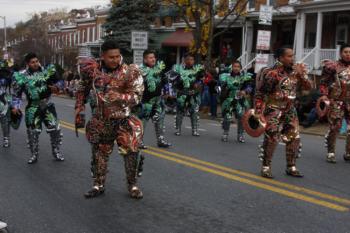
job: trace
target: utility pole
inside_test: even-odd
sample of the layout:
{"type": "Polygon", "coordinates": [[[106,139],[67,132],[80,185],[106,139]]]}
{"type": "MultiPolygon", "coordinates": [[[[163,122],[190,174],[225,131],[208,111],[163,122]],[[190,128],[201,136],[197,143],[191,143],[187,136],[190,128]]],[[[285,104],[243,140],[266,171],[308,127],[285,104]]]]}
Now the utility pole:
{"type": "Polygon", "coordinates": [[[4,50],[6,53],[7,49],[7,35],[6,20],[6,16],[0,16],[0,18],[2,18],[4,22],[4,50]]]}

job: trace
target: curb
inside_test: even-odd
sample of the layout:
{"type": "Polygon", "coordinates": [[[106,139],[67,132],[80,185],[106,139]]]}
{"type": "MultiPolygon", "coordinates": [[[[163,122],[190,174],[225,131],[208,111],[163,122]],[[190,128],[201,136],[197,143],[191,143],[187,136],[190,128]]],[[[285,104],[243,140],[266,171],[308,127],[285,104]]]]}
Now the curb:
{"type": "MultiPolygon", "coordinates": [[[[321,136],[324,137],[325,133],[326,132],[320,133],[322,132],[308,132],[301,128],[300,131],[301,134],[317,136],[321,136]]],[[[214,119],[213,119],[207,115],[204,115],[200,113],[200,118],[202,119],[214,121],[219,122],[223,121],[221,120],[223,119],[218,117],[214,119]]],[[[69,99],[73,100],[76,98],[72,97],[74,98],[65,95],[61,95],[53,94],[54,98],[55,97],[66,99],[69,99]]],[[[347,136],[341,135],[339,135],[338,138],[345,139],[346,137],[347,136]]]]}

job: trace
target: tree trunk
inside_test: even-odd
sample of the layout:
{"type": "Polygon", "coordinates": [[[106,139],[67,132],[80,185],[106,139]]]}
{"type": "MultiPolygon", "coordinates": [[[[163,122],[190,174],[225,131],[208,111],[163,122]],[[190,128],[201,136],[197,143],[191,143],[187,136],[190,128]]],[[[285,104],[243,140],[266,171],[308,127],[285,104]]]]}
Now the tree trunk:
{"type": "Polygon", "coordinates": [[[208,48],[205,65],[208,70],[211,66],[212,55],[213,41],[214,37],[213,39],[214,29],[215,13],[213,0],[211,0],[210,3],[209,14],[210,12],[209,30],[208,44],[208,48]]]}

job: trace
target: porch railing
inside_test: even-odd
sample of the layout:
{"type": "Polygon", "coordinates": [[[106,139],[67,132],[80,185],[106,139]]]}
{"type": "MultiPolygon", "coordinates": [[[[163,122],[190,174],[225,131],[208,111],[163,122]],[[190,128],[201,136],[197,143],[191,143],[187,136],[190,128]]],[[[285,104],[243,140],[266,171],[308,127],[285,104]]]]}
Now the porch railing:
{"type": "Polygon", "coordinates": [[[321,61],[326,59],[337,60],[338,56],[338,50],[336,49],[320,49],[319,52],[319,60],[315,60],[316,58],[316,52],[317,48],[309,49],[310,48],[305,48],[303,52],[303,62],[307,64],[310,71],[314,69],[315,67],[319,67],[319,65],[321,62],[321,61]]]}

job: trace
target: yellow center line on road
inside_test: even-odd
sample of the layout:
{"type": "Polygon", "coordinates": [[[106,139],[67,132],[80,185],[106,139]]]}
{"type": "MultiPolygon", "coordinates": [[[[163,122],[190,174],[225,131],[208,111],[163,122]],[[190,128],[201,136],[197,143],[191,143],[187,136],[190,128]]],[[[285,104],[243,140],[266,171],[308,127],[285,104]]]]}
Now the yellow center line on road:
{"type": "Polygon", "coordinates": [[[228,179],[236,181],[250,185],[256,187],[270,191],[292,198],[300,200],[325,207],[335,210],[340,211],[349,211],[349,208],[318,199],[300,194],[283,189],[262,183],[254,181],[234,175],[228,173],[213,169],[203,166],[179,159],[148,150],[145,150],[145,153],[152,155],[181,164],[203,171],[224,177],[228,179]]]}
{"type": "Polygon", "coordinates": [[[216,164],[193,158],[194,157],[187,156],[172,152],[157,148],[153,147],[150,147],[147,149],[173,156],[178,158],[183,159],[200,164],[208,166],[214,168],[219,169],[223,171],[250,178],[278,186],[285,188],[287,188],[291,190],[305,193],[311,195],[330,200],[336,202],[348,205],[350,205],[350,201],[349,199],[341,198],[336,196],[323,193],[312,190],[302,187],[294,185],[289,184],[282,182],[270,179],[263,178],[263,177],[246,172],[240,171],[216,164]]]}
{"type": "MultiPolygon", "coordinates": [[[[160,150],[160,149],[152,147],[152,150],[144,150],[145,153],[180,164],[219,176],[242,183],[246,184],[262,189],[277,193],[285,196],[317,205],[332,209],[338,211],[344,212],[345,211],[349,211],[349,208],[329,202],[304,195],[280,188],[276,187],[263,183],[238,176],[236,176],[241,174],[234,175],[226,172],[224,172],[222,168],[229,169],[222,166],[199,160],[195,159],[185,156],[163,150],[156,152],[155,149],[160,150]],[[220,166],[220,170],[214,169],[209,167],[219,168],[220,166]],[[191,159],[194,162],[190,162],[191,159]],[[201,165],[195,163],[201,163],[201,165]]],[[[74,125],[67,122],[61,121],[61,125],[65,128],[72,130],[75,130],[74,125]]],[[[78,131],[84,134],[85,132],[82,128],[78,131]]],[[[230,170],[237,171],[232,169],[230,170]]]]}

